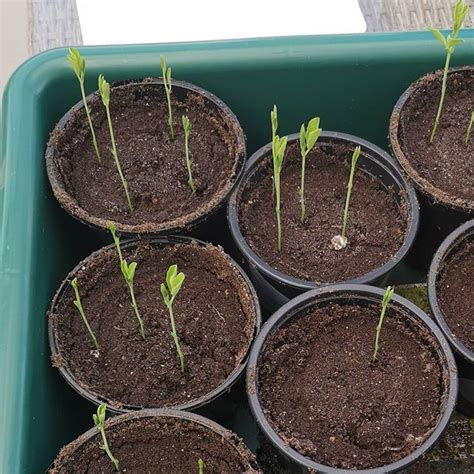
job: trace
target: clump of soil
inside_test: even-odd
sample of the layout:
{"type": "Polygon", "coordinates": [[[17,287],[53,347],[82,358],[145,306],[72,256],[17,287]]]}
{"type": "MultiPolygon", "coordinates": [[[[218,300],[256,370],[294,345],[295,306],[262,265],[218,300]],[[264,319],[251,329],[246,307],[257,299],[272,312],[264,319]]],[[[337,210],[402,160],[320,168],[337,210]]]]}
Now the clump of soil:
{"type": "Polygon", "coordinates": [[[99,357],[94,354],[92,341],[74,304],[72,289],[68,288],[50,316],[58,354],[52,358],[55,365],[65,367],[81,387],[114,406],[170,407],[188,403],[201,397],[218,387],[243,363],[251,343],[256,322],[256,311],[249,288],[227,255],[217,247],[194,244],[169,245],[160,249],[144,241],[135,248],[124,248],[123,257],[129,262],[138,262],[134,284],[137,303],[144,322],[146,339],[141,337],[137,320],[132,308],[129,292],[120,270],[118,257],[114,248],[98,252],[76,273],[83,307],[100,346],[99,357]],[[160,292],[160,284],[164,282],[167,269],[172,263],[185,273],[186,278],[173,306],[176,326],[185,363],[185,373],[181,374],[178,357],[171,334],[171,323],[160,292]]]}
{"type": "Polygon", "coordinates": [[[305,178],[305,190],[306,220],[302,226],[300,219],[301,210],[298,191],[301,177],[301,159],[298,143],[293,143],[288,146],[281,177],[282,252],[276,252],[276,223],[271,155],[267,156],[246,187],[241,192],[239,214],[241,230],[248,244],[257,255],[274,268],[299,279],[317,282],[336,282],[359,277],[381,266],[392,259],[403,243],[407,229],[407,198],[402,194],[401,204],[397,205],[393,191],[382,186],[380,182],[364,172],[360,166],[356,171],[349,212],[348,233],[348,245],[344,250],[336,251],[331,244],[331,239],[341,232],[344,206],[350,167],[346,160],[352,156],[354,147],[346,143],[329,142],[317,144],[307,158],[305,178]]]}
{"type": "Polygon", "coordinates": [[[130,213],[118,173],[110,151],[111,145],[106,115],[100,98],[97,94],[88,102],[92,112],[92,118],[102,159],[101,166],[97,162],[85,113],[82,108],[72,114],[65,126],[54,130],[49,143],[50,171],[57,179],[59,186],[52,189],[70,212],[82,218],[109,220],[129,225],[142,225],[144,231],[169,226],[180,226],[215,208],[231,189],[244,158],[245,146],[237,141],[238,134],[244,135],[239,126],[208,100],[196,93],[175,87],[172,96],[172,102],[175,136],[174,142],[169,137],[167,104],[163,86],[144,82],[111,88],[110,106],[119,160],[129,188],[133,209],[130,213]],[[189,188],[184,151],[184,135],[181,122],[182,114],[188,115],[192,126],[189,142],[194,182],[198,191],[194,195],[189,188]]]}
{"type": "Polygon", "coordinates": [[[474,283],[473,279],[474,259],[474,241],[469,241],[460,246],[448,259],[441,268],[436,284],[438,303],[446,323],[453,333],[470,351],[474,352],[474,316],[472,310],[474,303],[474,283]]]}
{"type": "Polygon", "coordinates": [[[372,362],[376,326],[380,315],[380,305],[371,304],[367,306],[331,303],[327,305],[313,308],[293,318],[269,336],[259,363],[258,392],[265,415],[274,429],[288,446],[316,462],[342,469],[362,469],[373,468],[397,461],[416,449],[431,433],[437,424],[444,404],[443,392],[445,387],[443,369],[436,355],[437,343],[427,332],[407,323],[407,317],[392,304],[387,311],[381,335],[378,359],[372,362]]]}
{"type": "MultiPolygon", "coordinates": [[[[110,423],[105,427],[109,445],[114,457],[118,459],[122,472],[185,473],[198,472],[198,459],[204,460],[206,473],[259,473],[254,458],[237,437],[229,435],[229,432],[218,433],[200,424],[188,420],[171,417],[156,417],[150,416],[135,418],[130,418],[126,421],[110,423]]],[[[98,473],[115,472],[112,464],[105,452],[99,449],[100,433],[87,439],[85,434],[62,450],[49,473],[69,473],[83,472],[98,473]]]]}
{"type": "Polygon", "coordinates": [[[400,112],[398,126],[398,138],[400,147],[408,162],[418,176],[417,181],[437,198],[443,197],[462,206],[472,207],[474,202],[474,188],[472,184],[474,180],[474,134],[466,145],[465,137],[468,125],[474,105],[474,68],[448,74],[447,87],[440,124],[432,144],[429,140],[436,115],[441,92],[442,74],[441,70],[423,77],[414,84],[412,93],[408,98],[400,112]]]}

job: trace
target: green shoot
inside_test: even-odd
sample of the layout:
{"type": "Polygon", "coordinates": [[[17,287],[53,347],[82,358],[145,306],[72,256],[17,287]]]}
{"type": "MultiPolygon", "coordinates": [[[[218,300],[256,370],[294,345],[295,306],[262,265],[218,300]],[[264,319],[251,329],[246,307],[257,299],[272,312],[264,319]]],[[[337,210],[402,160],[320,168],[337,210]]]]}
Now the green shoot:
{"type": "Polygon", "coordinates": [[[376,328],[376,334],[374,352],[372,359],[373,362],[376,362],[377,356],[379,349],[379,339],[385,315],[386,310],[390,301],[392,298],[394,293],[394,289],[390,286],[388,286],[382,298],[381,311],[379,322],[376,328]]]}
{"type": "Polygon", "coordinates": [[[174,141],[174,135],[173,120],[171,102],[172,83],[171,78],[171,67],[167,66],[165,57],[162,55],[160,55],[160,64],[162,72],[162,76],[167,100],[168,110],[168,120],[169,132],[171,140],[174,141]]]}
{"type": "Polygon", "coordinates": [[[332,245],[335,250],[340,250],[346,247],[348,242],[347,235],[347,227],[349,210],[349,206],[352,190],[353,184],[353,180],[358,159],[360,155],[361,146],[357,146],[354,151],[352,156],[350,174],[348,183],[347,190],[345,205],[344,210],[342,230],[341,235],[336,235],[331,241],[332,245]]]}
{"type": "Polygon", "coordinates": [[[463,24],[469,9],[469,5],[462,0],[458,0],[455,5],[453,11],[453,27],[451,32],[446,39],[439,30],[432,28],[429,29],[435,37],[443,46],[446,52],[446,57],[443,75],[441,94],[436,117],[432,130],[430,138],[430,143],[432,143],[437,129],[439,125],[446,91],[447,79],[450,61],[452,55],[456,46],[464,42],[462,39],[458,39],[458,35],[463,24]]]}
{"type": "Polygon", "coordinates": [[[117,168],[117,170],[123,186],[130,211],[131,213],[133,210],[128,190],[128,186],[127,182],[124,177],[118,157],[116,146],[109,105],[110,103],[110,86],[101,73],[98,79],[98,84],[99,90],[103,104],[106,110],[108,124],[112,147],[111,151],[117,168]]]}
{"type": "Polygon", "coordinates": [[[84,87],[85,69],[85,59],[80,55],[79,51],[75,48],[69,48],[69,55],[67,55],[67,59],[71,65],[79,81],[80,89],[83,103],[92,137],[93,144],[97,160],[98,160],[99,164],[101,163],[101,159],[98,147],[94,128],[92,122],[90,110],[86,100],[86,96],[84,87]]]}
{"type": "Polygon", "coordinates": [[[101,435],[102,439],[102,443],[99,443],[99,448],[104,451],[105,451],[109,458],[113,464],[116,471],[120,473],[119,460],[114,457],[109,447],[105,431],[105,425],[106,405],[102,404],[97,407],[97,414],[93,414],[93,418],[94,424],[98,429],[101,435]]]}
{"type": "Polygon", "coordinates": [[[465,138],[466,144],[468,143],[470,139],[471,131],[474,121],[474,109],[471,114],[470,120],[467,128],[466,135],[466,140],[465,138]]]}
{"type": "Polygon", "coordinates": [[[301,210],[301,223],[304,224],[306,210],[305,205],[304,194],[305,176],[306,158],[308,154],[312,149],[316,143],[320,135],[322,130],[319,126],[320,120],[319,116],[309,120],[306,130],[304,123],[301,125],[300,134],[300,148],[302,160],[301,171],[301,183],[299,192],[300,196],[301,210]]]}
{"type": "Polygon", "coordinates": [[[184,356],[181,350],[175,324],[174,316],[172,307],[175,299],[180,290],[186,276],[182,272],[178,273],[177,264],[169,266],[166,276],[166,284],[162,283],[160,287],[161,293],[165,304],[168,309],[170,319],[172,328],[171,335],[174,341],[176,349],[179,358],[181,371],[183,374],[185,369],[184,364],[184,356]]]}
{"type": "Polygon", "coordinates": [[[134,287],[134,277],[137,265],[136,261],[129,264],[127,262],[123,257],[120,244],[120,240],[116,233],[116,227],[112,222],[108,222],[107,226],[110,231],[111,232],[120,262],[120,266],[124,279],[128,286],[131,298],[131,305],[134,310],[137,319],[139,323],[140,329],[140,333],[143,339],[145,339],[144,323],[139,311],[135,296],[134,287]]]}
{"type": "Polygon", "coordinates": [[[204,474],[204,466],[205,466],[203,461],[202,459],[198,459],[198,474],[204,474]]]}
{"type": "Polygon", "coordinates": [[[272,147],[273,163],[274,183],[275,197],[276,203],[275,207],[277,223],[277,252],[281,251],[282,234],[281,223],[281,206],[280,183],[280,178],[287,142],[287,136],[281,138],[276,135],[278,124],[277,108],[276,108],[275,104],[271,113],[272,135],[272,147]]]}
{"type": "Polygon", "coordinates": [[[75,294],[75,298],[73,302],[80,314],[86,327],[93,342],[95,346],[98,352],[100,348],[96,337],[90,326],[85,314],[85,312],[82,305],[78,288],[78,281],[76,276],[70,283],[73,289],[75,294]]]}
{"type": "Polygon", "coordinates": [[[184,132],[185,154],[185,158],[187,167],[188,175],[188,183],[194,195],[196,189],[193,181],[192,172],[192,162],[189,156],[189,137],[191,129],[191,124],[189,119],[186,115],[182,115],[182,123],[184,132]]]}

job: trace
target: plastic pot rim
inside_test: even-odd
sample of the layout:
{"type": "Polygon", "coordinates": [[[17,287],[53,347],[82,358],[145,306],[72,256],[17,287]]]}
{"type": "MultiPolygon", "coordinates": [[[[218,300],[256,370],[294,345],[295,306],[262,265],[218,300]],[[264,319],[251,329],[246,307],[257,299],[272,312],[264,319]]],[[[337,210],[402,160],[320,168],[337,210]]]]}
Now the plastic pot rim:
{"type": "Polygon", "coordinates": [[[427,328],[437,341],[445,359],[444,365],[449,375],[448,395],[435,428],[425,441],[412,452],[400,460],[392,463],[374,468],[359,470],[344,470],[328,466],[314,461],[302,455],[285,443],[273,429],[264,414],[258,398],[258,365],[261,352],[270,333],[299,313],[302,309],[306,309],[312,302],[330,300],[332,296],[338,296],[357,297],[379,302],[382,300],[385,290],[373,286],[352,284],[339,284],[309,291],[294,298],[278,310],[266,321],[254,342],[248,360],[246,373],[247,393],[250,407],[256,422],[267,438],[279,452],[301,467],[324,473],[333,474],[345,472],[349,473],[378,474],[382,472],[394,472],[407,467],[415,461],[432,447],[447,428],[452,414],[455,408],[458,390],[457,368],[454,357],[448,342],[434,321],[429,318],[423,311],[408,300],[394,293],[392,300],[409,312],[427,328]],[[292,313],[287,317],[288,311],[292,313]]]}
{"type": "MultiPolygon", "coordinates": [[[[414,184],[415,188],[432,202],[442,206],[448,209],[470,215],[474,213],[474,201],[470,201],[463,199],[454,197],[433,185],[430,181],[420,176],[419,174],[411,164],[409,159],[402,150],[398,136],[400,117],[403,107],[420,82],[427,79],[432,81],[443,75],[443,68],[427,73],[412,82],[399,98],[394,107],[390,118],[389,127],[389,136],[390,146],[394,156],[404,172],[414,184]]],[[[464,65],[466,66],[450,67],[448,74],[465,71],[472,71],[474,74],[474,65],[464,65]]]]}
{"type": "MultiPolygon", "coordinates": [[[[256,151],[248,160],[241,180],[230,196],[227,209],[229,227],[233,239],[239,250],[244,256],[259,272],[272,280],[301,291],[306,291],[318,288],[342,283],[351,284],[365,284],[380,278],[394,268],[406,255],[414,243],[419,224],[419,206],[415,191],[412,185],[407,181],[390,155],[377,146],[361,138],[346,133],[330,131],[322,131],[318,143],[322,143],[325,139],[332,140],[339,140],[361,146],[361,156],[365,155],[382,169],[392,176],[406,196],[406,200],[410,207],[406,221],[407,227],[403,243],[393,257],[387,261],[383,265],[355,278],[342,281],[330,282],[315,282],[294,277],[274,268],[265,261],[250,247],[242,233],[239,223],[239,200],[241,192],[245,187],[254,167],[271,152],[272,143],[268,143],[256,151]]],[[[288,145],[299,140],[299,133],[288,134],[288,145]]]]}
{"type": "Polygon", "coordinates": [[[436,287],[439,271],[447,258],[453,250],[455,253],[457,248],[470,236],[474,233],[474,219],[463,224],[450,233],[442,243],[436,252],[429,268],[427,285],[428,289],[428,298],[431,309],[437,323],[455,351],[470,364],[474,364],[474,351],[469,350],[454,334],[444,318],[443,313],[438,303],[438,299],[436,287]]]}
{"type": "MultiPolygon", "coordinates": [[[[231,388],[239,378],[245,369],[252,344],[260,330],[262,322],[261,310],[256,291],[247,275],[234,259],[224,252],[230,263],[241,277],[249,292],[254,308],[254,327],[253,334],[249,339],[249,346],[247,352],[239,363],[221,384],[209,392],[188,402],[169,407],[147,407],[125,404],[118,406],[110,404],[109,401],[81,386],[69,368],[64,366],[55,367],[70,386],[80,395],[96,405],[105,404],[109,411],[115,413],[128,413],[147,409],[188,410],[195,410],[211,403],[231,388]]],[[[49,316],[62,301],[64,293],[69,286],[69,282],[84,264],[103,252],[115,248],[113,243],[95,251],[77,264],[62,281],[52,300],[47,316],[49,345],[52,357],[60,355],[55,329],[55,325],[49,316]]],[[[135,246],[140,242],[147,242],[155,246],[162,246],[180,244],[190,244],[194,242],[201,246],[212,245],[192,237],[182,236],[158,236],[144,239],[137,238],[124,240],[121,244],[122,250],[135,246]]]]}
{"type": "MultiPolygon", "coordinates": [[[[138,235],[171,235],[177,233],[188,232],[201,224],[225,205],[231,193],[239,182],[244,171],[247,156],[246,151],[246,137],[237,117],[223,101],[211,92],[197,85],[184,81],[173,79],[172,88],[190,91],[203,97],[214,104],[216,108],[220,110],[227,124],[233,124],[228,128],[235,133],[236,145],[234,160],[234,176],[226,182],[222,182],[222,186],[216,193],[216,202],[209,208],[197,214],[193,211],[184,216],[161,223],[148,222],[144,224],[127,224],[114,220],[96,216],[80,206],[77,201],[65,188],[53,160],[56,147],[48,141],[45,153],[46,169],[49,182],[54,195],[62,208],[75,219],[88,226],[103,232],[107,232],[107,222],[113,222],[119,232],[130,237],[138,235]]],[[[163,78],[151,78],[123,80],[111,83],[111,90],[120,87],[147,86],[163,86],[163,78]]],[[[64,129],[73,114],[85,107],[81,99],[67,111],[56,124],[53,130],[64,129]]],[[[86,97],[87,102],[98,96],[97,89],[86,97]]]]}

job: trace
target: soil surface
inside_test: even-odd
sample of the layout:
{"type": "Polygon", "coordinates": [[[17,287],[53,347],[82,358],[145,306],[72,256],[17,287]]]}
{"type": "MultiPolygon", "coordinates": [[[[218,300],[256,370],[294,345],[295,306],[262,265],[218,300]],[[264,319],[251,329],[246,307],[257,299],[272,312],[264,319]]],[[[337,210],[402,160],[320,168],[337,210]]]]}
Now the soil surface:
{"type": "Polygon", "coordinates": [[[255,323],[255,308],[247,285],[223,251],[216,247],[193,244],[178,244],[158,249],[143,241],[135,250],[123,250],[124,259],[138,263],[134,283],[136,300],[145,326],[145,339],[141,338],[138,322],[132,308],[130,295],[120,270],[118,257],[114,249],[99,253],[77,272],[80,296],[85,313],[100,345],[100,354],[96,357],[93,344],[78,311],[73,304],[72,288],[68,287],[58,308],[50,315],[57,338],[59,357],[53,357],[53,365],[66,367],[82,387],[114,406],[129,405],[148,407],[168,407],[188,403],[210,392],[222,384],[243,361],[252,340],[255,323]],[[173,305],[177,332],[184,355],[185,373],[181,373],[178,357],[172,337],[170,318],[161,296],[160,285],[165,279],[167,268],[174,263],[187,277],[173,305]]]}
{"type": "Polygon", "coordinates": [[[364,469],[373,468],[399,460],[418,447],[431,433],[437,424],[443,402],[440,396],[444,386],[442,368],[429,344],[436,344],[426,332],[422,333],[412,325],[407,325],[406,320],[393,305],[389,306],[380,337],[380,350],[376,363],[372,362],[376,326],[380,315],[380,305],[361,306],[349,304],[343,305],[332,303],[326,306],[314,308],[285,324],[268,338],[259,367],[259,396],[265,415],[275,430],[287,444],[308,458],[326,465],[342,469],[364,469]]]}
{"type": "Polygon", "coordinates": [[[463,245],[449,258],[442,268],[437,280],[436,284],[438,303],[445,320],[455,337],[459,339],[470,351],[474,352],[474,315],[472,311],[474,304],[474,283],[473,279],[474,261],[474,241],[470,241],[463,245]]]}
{"type": "Polygon", "coordinates": [[[175,220],[174,225],[180,225],[216,207],[235,181],[239,160],[237,156],[236,130],[230,129],[222,113],[196,93],[173,89],[172,100],[175,140],[171,141],[169,136],[167,104],[163,87],[144,83],[132,87],[122,86],[111,89],[110,107],[119,160],[129,188],[133,209],[130,214],[123,188],[110,150],[111,142],[105,111],[99,97],[95,96],[89,103],[102,161],[101,166],[97,162],[84,110],[76,111],[62,130],[55,129],[48,144],[56,146],[53,156],[55,171],[59,176],[65,191],[72,197],[71,207],[78,206],[93,216],[126,224],[169,223],[175,220]],[[184,152],[184,136],[181,121],[182,114],[187,114],[191,123],[189,143],[193,177],[197,192],[193,194],[187,182],[188,178],[184,152]]]}
{"type": "MultiPolygon", "coordinates": [[[[232,438],[216,433],[201,425],[190,421],[171,418],[144,417],[106,426],[106,433],[110,449],[114,457],[119,460],[121,471],[131,473],[198,473],[198,460],[201,459],[205,462],[204,473],[256,473],[254,458],[237,438],[232,438]]],[[[98,473],[115,472],[112,464],[105,452],[99,450],[100,435],[98,434],[74,450],[71,444],[63,448],[50,473],[75,473],[79,472],[98,473]]]]}
{"type": "Polygon", "coordinates": [[[474,106],[474,69],[467,72],[456,72],[448,74],[447,89],[440,123],[432,144],[429,141],[441,94],[442,71],[428,75],[418,81],[411,96],[407,100],[400,113],[398,137],[401,148],[407,159],[418,175],[434,187],[431,191],[438,197],[439,191],[447,194],[451,199],[474,202],[474,128],[468,143],[465,142],[467,129],[474,106]]]}
{"type": "Polygon", "coordinates": [[[332,143],[318,144],[307,157],[305,179],[306,221],[301,225],[300,215],[301,210],[298,190],[300,186],[301,172],[301,159],[298,143],[292,143],[287,149],[281,179],[282,250],[279,254],[276,250],[277,229],[273,191],[273,173],[270,154],[264,161],[254,176],[259,176],[258,184],[244,188],[239,199],[240,203],[239,216],[242,233],[251,249],[272,267],[296,278],[317,282],[336,282],[359,277],[391,260],[402,245],[407,228],[406,196],[402,197],[401,209],[396,204],[393,191],[382,187],[380,182],[366,174],[360,167],[356,170],[349,211],[348,228],[348,244],[345,249],[337,251],[332,248],[331,239],[341,231],[350,165],[345,161],[352,156],[353,147],[345,143],[332,143]]]}

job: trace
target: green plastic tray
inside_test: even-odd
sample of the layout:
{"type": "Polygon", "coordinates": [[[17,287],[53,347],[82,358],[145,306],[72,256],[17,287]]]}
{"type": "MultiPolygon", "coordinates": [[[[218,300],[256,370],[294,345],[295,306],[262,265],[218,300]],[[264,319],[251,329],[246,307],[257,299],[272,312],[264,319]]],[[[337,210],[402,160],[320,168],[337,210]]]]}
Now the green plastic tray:
{"type": "MultiPolygon", "coordinates": [[[[53,198],[45,173],[44,150],[49,133],[58,119],[80,98],[77,82],[65,59],[67,49],[55,49],[36,56],[24,63],[13,75],[4,94],[2,155],[0,169],[0,473],[44,472],[60,447],[91,426],[92,405],[81,400],[50,366],[45,313],[54,291],[67,272],[81,258],[100,245],[93,233],[63,212],[53,198]]],[[[269,140],[269,112],[274,103],[278,104],[281,133],[296,132],[302,122],[317,114],[322,117],[322,128],[356,134],[387,149],[387,128],[392,106],[411,81],[426,72],[442,66],[445,54],[430,33],[409,33],[279,38],[215,42],[81,48],[87,60],[87,91],[96,89],[96,77],[101,71],[109,81],[160,75],[159,53],[165,53],[176,78],[188,80],[210,90],[224,100],[238,116],[247,134],[249,154],[269,140]]],[[[465,31],[461,35],[467,42],[457,47],[452,64],[474,64],[474,31],[465,31]]],[[[244,434],[245,426],[235,425],[235,429],[244,434]]]]}

